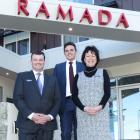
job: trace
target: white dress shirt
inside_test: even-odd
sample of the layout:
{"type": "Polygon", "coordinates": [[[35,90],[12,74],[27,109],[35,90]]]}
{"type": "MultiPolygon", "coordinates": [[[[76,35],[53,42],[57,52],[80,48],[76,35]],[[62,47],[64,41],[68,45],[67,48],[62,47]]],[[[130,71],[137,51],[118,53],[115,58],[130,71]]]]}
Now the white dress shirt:
{"type": "MultiPolygon", "coordinates": [[[[69,73],[69,68],[70,64],[68,63],[71,61],[66,61],[66,97],[73,95],[72,94],[70,90],[70,86],[69,73]]],[[[76,75],[76,60],[73,60],[72,63],[73,68],[74,76],[76,75]]]]}
{"type": "Polygon", "coordinates": [[[43,88],[44,84],[44,72],[43,71],[39,72],[38,72],[34,70],[33,71],[36,81],[38,78],[38,73],[40,73],[40,80],[43,88]]]}

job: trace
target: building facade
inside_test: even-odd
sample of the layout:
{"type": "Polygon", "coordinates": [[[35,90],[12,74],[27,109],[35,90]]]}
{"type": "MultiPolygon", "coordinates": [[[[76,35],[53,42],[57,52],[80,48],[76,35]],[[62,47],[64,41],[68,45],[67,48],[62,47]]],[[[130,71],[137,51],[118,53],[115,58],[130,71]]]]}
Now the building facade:
{"type": "MultiPolygon", "coordinates": [[[[127,40],[122,34],[125,30],[118,29],[118,34],[117,38],[112,40],[104,34],[104,38],[97,38],[89,33],[89,37],[82,34],[73,33],[67,34],[60,32],[59,34],[52,31],[52,33],[44,31],[37,32],[36,30],[32,31],[17,30],[13,25],[13,29],[8,29],[1,26],[0,29],[0,66],[0,102],[11,102],[13,89],[16,76],[17,73],[23,71],[31,69],[29,65],[30,57],[30,53],[35,51],[44,49],[46,56],[47,63],[45,68],[48,73],[52,72],[55,65],[57,63],[64,61],[63,48],[64,43],[68,41],[72,41],[76,43],[78,50],[77,59],[80,60],[81,54],[85,46],[89,45],[93,45],[97,46],[101,53],[102,64],[99,66],[108,69],[111,80],[111,96],[109,106],[110,104],[110,129],[112,136],[115,140],[124,139],[140,139],[140,105],[139,101],[140,93],[140,53],[140,43],[136,41],[127,40]]],[[[113,13],[117,12],[114,9],[114,8],[120,10],[127,9],[126,13],[134,16],[139,15],[140,8],[139,7],[140,2],[135,0],[86,0],[69,0],[68,4],[73,5],[85,7],[90,7],[96,5],[101,6],[101,8],[105,8],[112,7],[113,9],[108,9],[113,13]],[[83,5],[78,5],[79,2],[83,5]]],[[[105,29],[101,27],[95,27],[95,29],[100,28],[101,32],[106,33],[105,29]]],[[[132,31],[131,35],[137,37],[132,31]]],[[[79,30],[83,30],[82,29],[79,24],[79,30]]],[[[111,36],[116,33],[114,31],[111,36]]],[[[62,4],[64,6],[64,0],[62,4]]],[[[88,25],[87,28],[91,28],[88,25]]],[[[91,31],[87,29],[89,32],[91,31]]],[[[59,131],[58,136],[59,138],[59,131]]]]}

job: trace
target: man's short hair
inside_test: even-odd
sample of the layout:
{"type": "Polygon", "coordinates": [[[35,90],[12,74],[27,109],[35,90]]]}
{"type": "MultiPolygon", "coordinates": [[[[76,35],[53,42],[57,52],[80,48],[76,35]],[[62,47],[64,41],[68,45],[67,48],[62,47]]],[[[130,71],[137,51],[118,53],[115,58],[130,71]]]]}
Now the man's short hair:
{"type": "Polygon", "coordinates": [[[44,52],[40,51],[36,51],[38,52],[33,52],[31,55],[31,59],[32,61],[32,57],[35,53],[35,55],[43,55],[45,61],[45,56],[44,52]]]}
{"type": "Polygon", "coordinates": [[[75,51],[77,51],[76,46],[73,42],[68,42],[64,44],[64,51],[65,53],[65,49],[68,45],[72,45],[74,47],[75,51]]]}

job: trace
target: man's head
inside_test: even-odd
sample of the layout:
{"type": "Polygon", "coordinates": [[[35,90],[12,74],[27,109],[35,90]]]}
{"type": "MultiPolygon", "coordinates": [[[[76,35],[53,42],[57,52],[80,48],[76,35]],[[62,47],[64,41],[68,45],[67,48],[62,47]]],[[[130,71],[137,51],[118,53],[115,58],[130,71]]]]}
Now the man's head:
{"type": "Polygon", "coordinates": [[[36,52],[31,54],[31,59],[32,69],[39,72],[43,71],[44,66],[45,62],[45,54],[42,52],[36,52]]]}
{"type": "Polygon", "coordinates": [[[67,60],[72,61],[76,58],[76,53],[77,49],[76,51],[76,45],[74,43],[70,42],[69,42],[65,44],[64,47],[64,54],[67,60]]]}

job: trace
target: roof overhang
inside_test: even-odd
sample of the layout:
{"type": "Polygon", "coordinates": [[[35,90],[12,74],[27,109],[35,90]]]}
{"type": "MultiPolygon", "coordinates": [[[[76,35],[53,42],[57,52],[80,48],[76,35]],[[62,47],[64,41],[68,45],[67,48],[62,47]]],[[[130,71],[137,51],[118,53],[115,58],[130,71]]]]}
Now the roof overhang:
{"type": "Polygon", "coordinates": [[[9,0],[5,0],[0,2],[1,7],[0,12],[0,28],[4,28],[21,30],[26,31],[45,32],[59,34],[69,34],[74,35],[91,37],[107,39],[125,41],[140,42],[139,35],[140,37],[140,25],[139,27],[140,19],[140,13],[138,12],[111,8],[92,5],[85,4],[81,4],[61,1],[57,2],[46,0],[43,5],[43,0],[13,0],[9,2],[9,0]],[[18,6],[19,1],[22,4],[26,4],[23,2],[28,2],[25,8],[28,11],[29,15],[23,10],[18,11],[19,5],[18,6]],[[45,16],[46,11],[42,13],[40,8],[43,8],[44,5],[47,10],[50,17],[45,16]],[[121,20],[120,24],[117,26],[117,25],[120,20],[122,13],[124,16],[121,20]],[[73,14],[73,20],[70,19],[70,14],[73,14]],[[68,31],[69,27],[73,28],[73,31],[68,31]],[[61,6],[63,12],[57,7],[61,6]],[[69,13],[70,6],[73,10],[69,13]],[[111,15],[111,19],[109,19],[109,15],[111,15]],[[126,20],[125,23],[123,23],[123,20],[126,20]],[[127,27],[123,24],[128,24],[127,27]],[[98,20],[100,15],[100,21],[98,20]],[[38,12],[38,16],[36,16],[37,14],[38,12]],[[59,18],[58,16],[59,13],[59,18]]]}

